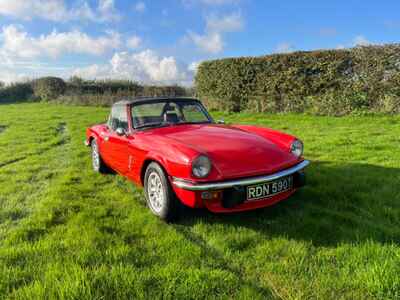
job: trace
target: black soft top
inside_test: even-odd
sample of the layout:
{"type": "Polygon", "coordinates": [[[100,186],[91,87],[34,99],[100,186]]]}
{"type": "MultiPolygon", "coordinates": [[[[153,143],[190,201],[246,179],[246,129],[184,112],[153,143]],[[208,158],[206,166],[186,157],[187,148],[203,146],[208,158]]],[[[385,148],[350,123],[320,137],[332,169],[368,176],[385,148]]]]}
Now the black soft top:
{"type": "Polygon", "coordinates": [[[129,99],[123,99],[113,104],[113,106],[120,105],[126,105],[139,104],[156,102],[172,100],[170,101],[194,101],[201,102],[198,99],[189,97],[180,97],[178,96],[174,97],[170,96],[172,97],[141,97],[129,99]]]}

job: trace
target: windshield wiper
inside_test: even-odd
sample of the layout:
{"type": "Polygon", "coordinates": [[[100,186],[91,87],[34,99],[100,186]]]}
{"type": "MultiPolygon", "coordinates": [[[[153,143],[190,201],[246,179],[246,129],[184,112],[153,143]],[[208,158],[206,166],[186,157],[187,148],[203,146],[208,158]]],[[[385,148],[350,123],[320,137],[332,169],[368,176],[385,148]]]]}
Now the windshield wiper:
{"type": "Polygon", "coordinates": [[[188,122],[184,121],[182,122],[176,123],[176,125],[186,125],[190,124],[188,125],[193,124],[207,124],[212,122],[209,121],[198,121],[196,122],[192,121],[194,122],[186,121],[188,122]]]}
{"type": "Polygon", "coordinates": [[[162,122],[156,122],[154,123],[149,123],[145,124],[135,127],[135,129],[140,129],[156,127],[160,127],[168,125],[168,123],[162,122]]]}
{"type": "Polygon", "coordinates": [[[157,127],[162,127],[174,125],[180,125],[195,124],[199,124],[212,123],[209,121],[201,121],[199,122],[180,122],[176,123],[164,122],[159,122],[149,123],[137,126],[135,129],[141,129],[157,127]]]}

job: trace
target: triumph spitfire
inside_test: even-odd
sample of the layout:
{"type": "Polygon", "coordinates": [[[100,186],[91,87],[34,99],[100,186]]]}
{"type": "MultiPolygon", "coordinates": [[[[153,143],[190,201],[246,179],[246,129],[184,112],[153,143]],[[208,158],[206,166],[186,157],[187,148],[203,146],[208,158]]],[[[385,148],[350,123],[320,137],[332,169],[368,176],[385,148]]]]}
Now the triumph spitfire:
{"type": "Polygon", "coordinates": [[[226,213],[250,210],[269,206],[287,198],[305,184],[305,167],[310,163],[303,158],[303,143],[293,136],[271,129],[247,125],[226,125],[221,122],[215,122],[199,100],[187,98],[140,98],[117,102],[113,106],[107,123],[93,126],[87,129],[85,144],[91,147],[92,164],[94,171],[104,173],[113,170],[144,188],[147,203],[152,213],[167,221],[176,218],[181,204],[194,208],[204,207],[215,213],[226,213]]]}

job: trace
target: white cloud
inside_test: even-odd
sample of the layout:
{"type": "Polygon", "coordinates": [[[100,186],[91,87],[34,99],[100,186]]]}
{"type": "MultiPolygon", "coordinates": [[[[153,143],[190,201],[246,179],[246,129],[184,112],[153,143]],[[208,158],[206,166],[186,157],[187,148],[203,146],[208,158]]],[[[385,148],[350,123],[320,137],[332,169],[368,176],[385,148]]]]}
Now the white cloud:
{"type": "Polygon", "coordinates": [[[142,41],[140,37],[135,35],[129,37],[126,42],[127,47],[131,49],[136,49],[140,46],[142,41]]]}
{"type": "Polygon", "coordinates": [[[93,79],[103,79],[107,78],[116,79],[128,79],[149,84],[175,84],[175,83],[188,85],[191,84],[193,77],[193,72],[188,70],[188,68],[178,63],[174,57],[159,57],[153,50],[145,50],[139,53],[119,52],[115,53],[109,63],[104,65],[93,65],[83,68],[79,68],[74,71],[73,74],[84,78],[93,79]]]}
{"type": "Polygon", "coordinates": [[[222,17],[220,16],[215,15],[209,16],[206,18],[207,30],[211,32],[234,32],[242,30],[244,25],[243,24],[243,20],[240,14],[236,13],[236,14],[227,15],[222,17]]]}
{"type": "Polygon", "coordinates": [[[353,47],[364,46],[376,45],[377,43],[372,42],[362,35],[358,35],[353,38],[351,42],[343,44],[340,44],[336,46],[336,49],[345,49],[353,47]]]}
{"type": "Polygon", "coordinates": [[[117,11],[115,7],[115,5],[114,0],[99,0],[98,9],[98,10],[100,14],[100,18],[104,21],[117,21],[121,19],[121,17],[117,11]]]}
{"type": "Polygon", "coordinates": [[[76,30],[68,32],[58,32],[55,30],[48,35],[42,35],[38,37],[32,37],[20,27],[14,25],[10,25],[2,28],[1,36],[3,41],[0,51],[3,57],[8,57],[9,59],[20,58],[29,58],[46,57],[57,58],[64,54],[80,54],[101,55],[111,50],[119,48],[121,44],[120,34],[113,32],[109,32],[105,35],[95,38],[76,30]]]}
{"type": "Polygon", "coordinates": [[[215,54],[219,53],[223,50],[224,46],[224,44],[220,33],[216,32],[209,32],[203,35],[200,35],[193,32],[188,32],[188,36],[199,49],[203,51],[208,53],[215,54]]]}
{"type": "Polygon", "coordinates": [[[72,75],[87,79],[110,79],[114,76],[111,76],[110,69],[111,68],[107,65],[103,65],[96,64],[88,66],[87,67],[77,68],[73,71],[72,75]]]}
{"type": "Polygon", "coordinates": [[[26,74],[22,73],[18,73],[12,70],[7,69],[3,69],[1,70],[0,71],[0,82],[2,82],[6,84],[9,84],[15,82],[19,82],[24,81],[24,80],[29,78],[30,77],[26,74]]]}
{"type": "Polygon", "coordinates": [[[187,37],[201,50],[208,53],[215,54],[220,53],[224,48],[223,33],[230,32],[236,32],[242,30],[244,26],[242,17],[238,13],[222,16],[214,15],[206,17],[206,29],[204,34],[200,34],[190,31],[188,32],[187,37]]]}
{"type": "MultiPolygon", "coordinates": [[[[45,76],[57,76],[67,78],[70,76],[72,70],[71,66],[67,65],[51,64],[47,62],[27,60],[22,60],[10,62],[6,61],[0,60],[0,80],[8,84],[14,82],[18,82],[25,81],[30,79],[37,78],[45,76]]],[[[1,53],[0,56],[1,59],[1,53]]]]}
{"type": "Polygon", "coordinates": [[[0,14],[7,15],[18,18],[29,20],[34,17],[38,17],[54,21],[64,17],[66,10],[66,8],[63,0],[50,0],[46,1],[40,0],[15,0],[11,1],[7,0],[0,0],[0,14]]]}
{"type": "Polygon", "coordinates": [[[356,46],[366,46],[371,45],[371,42],[363,36],[361,35],[357,36],[356,36],[353,41],[353,45],[356,46]]]}
{"type": "MultiPolygon", "coordinates": [[[[91,8],[87,2],[83,2],[79,4],[81,5],[68,10],[63,6],[62,13],[62,16],[52,21],[57,21],[64,22],[76,19],[77,20],[86,20],[99,22],[104,21],[102,17],[97,15],[95,11],[91,8]]],[[[45,19],[48,19],[44,16],[37,15],[37,17],[41,17],[45,19]]],[[[64,5],[64,4],[63,1],[60,1],[62,5],[64,5]]]]}
{"type": "Polygon", "coordinates": [[[140,1],[136,3],[134,7],[135,11],[140,12],[138,13],[143,13],[146,9],[146,4],[142,1],[140,1]]]}
{"type": "Polygon", "coordinates": [[[276,48],[275,52],[278,53],[290,53],[295,51],[295,50],[294,46],[288,43],[284,42],[284,43],[279,44],[276,48]]]}
{"type": "Polygon", "coordinates": [[[87,20],[97,22],[105,22],[119,20],[120,16],[117,12],[114,6],[114,0],[99,0],[98,7],[94,9],[85,1],[82,1],[77,5],[73,7],[67,7],[64,0],[0,0],[0,14],[10,16],[18,19],[29,20],[36,18],[39,18],[56,22],[64,22],[72,20],[87,20]]]}
{"type": "Polygon", "coordinates": [[[195,74],[197,73],[198,69],[199,66],[201,62],[191,62],[193,63],[189,64],[188,69],[189,71],[194,73],[195,74]]]}

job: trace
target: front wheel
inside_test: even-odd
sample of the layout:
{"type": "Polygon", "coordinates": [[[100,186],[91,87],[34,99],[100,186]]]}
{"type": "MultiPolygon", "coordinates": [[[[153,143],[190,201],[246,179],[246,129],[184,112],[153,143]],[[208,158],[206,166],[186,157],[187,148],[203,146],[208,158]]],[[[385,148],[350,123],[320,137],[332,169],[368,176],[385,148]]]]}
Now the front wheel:
{"type": "Polygon", "coordinates": [[[178,217],[179,200],[176,197],[171,187],[166,175],[164,171],[159,164],[152,162],[154,163],[150,163],[146,170],[144,183],[144,187],[146,199],[148,205],[153,214],[166,221],[171,221],[178,217]]]}

